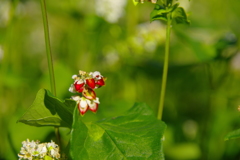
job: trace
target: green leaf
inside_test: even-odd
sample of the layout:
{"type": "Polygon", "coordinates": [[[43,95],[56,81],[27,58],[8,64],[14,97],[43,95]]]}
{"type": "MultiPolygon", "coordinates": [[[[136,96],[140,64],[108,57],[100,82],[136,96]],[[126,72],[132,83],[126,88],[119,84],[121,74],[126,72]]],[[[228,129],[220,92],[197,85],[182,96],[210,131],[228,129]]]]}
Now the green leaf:
{"type": "Polygon", "coordinates": [[[178,24],[183,24],[181,23],[186,24],[190,24],[190,21],[188,19],[184,9],[182,7],[178,7],[173,11],[172,16],[173,20],[178,24]]]}
{"type": "Polygon", "coordinates": [[[163,6],[156,4],[154,9],[150,14],[150,20],[151,22],[155,20],[162,20],[167,21],[167,13],[170,12],[166,10],[163,6]]]}
{"type": "Polygon", "coordinates": [[[36,97],[33,103],[30,107],[25,113],[18,121],[29,125],[36,126],[48,126],[67,127],[71,127],[73,119],[73,112],[75,105],[76,107],[76,102],[70,99],[65,101],[62,101],[55,97],[50,93],[50,91],[44,89],[40,89],[38,92],[36,97]]]}
{"type": "Polygon", "coordinates": [[[164,122],[157,120],[152,111],[149,107],[144,104],[136,104],[122,116],[115,117],[102,120],[102,121],[87,123],[82,122],[82,118],[79,114],[77,109],[75,109],[74,118],[71,135],[70,144],[70,154],[73,159],[89,160],[96,159],[100,160],[107,159],[121,160],[124,159],[143,159],[160,160],[164,159],[162,148],[162,142],[163,134],[165,130],[166,126],[164,122]]]}
{"type": "Polygon", "coordinates": [[[228,140],[233,139],[240,138],[240,129],[238,129],[229,133],[225,136],[224,140],[228,140]]]}
{"type": "Polygon", "coordinates": [[[178,3],[174,4],[171,8],[170,6],[170,11],[172,12],[178,8],[179,4],[180,3],[178,3]]]}

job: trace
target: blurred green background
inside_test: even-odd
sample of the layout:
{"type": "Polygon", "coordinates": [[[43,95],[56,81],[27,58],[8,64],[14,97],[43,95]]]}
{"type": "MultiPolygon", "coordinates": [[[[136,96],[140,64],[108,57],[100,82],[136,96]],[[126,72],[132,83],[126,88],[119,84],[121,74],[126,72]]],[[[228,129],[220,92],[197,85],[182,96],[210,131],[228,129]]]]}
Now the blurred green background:
{"type": "MultiPolygon", "coordinates": [[[[164,148],[166,160],[240,160],[240,139],[224,141],[224,136],[231,131],[240,128],[240,114],[237,109],[240,104],[240,57],[238,36],[240,38],[240,1],[208,0],[179,0],[181,6],[185,8],[191,21],[191,26],[178,25],[173,27],[171,41],[169,73],[163,119],[168,126],[165,136],[164,148]]],[[[165,25],[161,22],[149,22],[149,15],[155,5],[147,3],[134,6],[131,0],[67,0],[63,1],[55,0],[49,0],[47,4],[51,40],[57,89],[57,96],[62,99],[69,98],[72,94],[67,91],[72,81],[71,76],[78,73],[78,70],[93,71],[100,71],[107,79],[107,85],[96,91],[101,103],[97,115],[88,111],[84,118],[86,121],[99,120],[105,117],[120,115],[136,102],[144,102],[157,112],[158,107],[163,63],[165,35],[165,25]]],[[[17,159],[17,154],[20,150],[21,142],[27,139],[45,142],[55,138],[53,127],[38,128],[16,123],[18,119],[32,103],[38,90],[42,88],[50,89],[40,2],[39,0],[0,0],[0,128],[0,160],[12,160],[17,159]]],[[[60,129],[64,145],[68,143],[69,129],[60,129]]]]}

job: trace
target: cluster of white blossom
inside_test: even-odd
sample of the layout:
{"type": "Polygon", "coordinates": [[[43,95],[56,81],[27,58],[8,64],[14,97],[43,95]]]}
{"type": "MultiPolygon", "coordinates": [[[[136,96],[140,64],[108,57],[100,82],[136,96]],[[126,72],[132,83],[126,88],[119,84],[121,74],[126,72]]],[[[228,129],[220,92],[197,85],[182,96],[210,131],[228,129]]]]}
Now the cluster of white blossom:
{"type": "MultiPolygon", "coordinates": [[[[165,39],[165,35],[161,33],[163,33],[165,32],[165,28],[163,24],[161,22],[155,21],[150,24],[149,22],[139,24],[136,29],[136,35],[133,36],[135,37],[131,37],[129,42],[130,42],[132,47],[133,47],[140,52],[144,54],[145,54],[145,50],[146,51],[150,53],[154,53],[157,48],[157,47],[159,44],[160,43],[164,43],[165,39]]],[[[150,56],[152,55],[147,55],[150,56]]]]}
{"type": "Polygon", "coordinates": [[[18,153],[19,160],[42,160],[47,158],[48,156],[48,159],[56,160],[60,158],[59,149],[58,145],[54,142],[52,141],[48,143],[41,143],[38,141],[29,141],[29,139],[26,139],[28,140],[22,142],[22,146],[19,155],[18,153]]]}
{"type": "Polygon", "coordinates": [[[95,7],[97,15],[105,18],[108,22],[113,23],[117,22],[120,17],[124,14],[124,8],[127,2],[127,0],[95,0],[96,4],[96,7],[95,7]]]}

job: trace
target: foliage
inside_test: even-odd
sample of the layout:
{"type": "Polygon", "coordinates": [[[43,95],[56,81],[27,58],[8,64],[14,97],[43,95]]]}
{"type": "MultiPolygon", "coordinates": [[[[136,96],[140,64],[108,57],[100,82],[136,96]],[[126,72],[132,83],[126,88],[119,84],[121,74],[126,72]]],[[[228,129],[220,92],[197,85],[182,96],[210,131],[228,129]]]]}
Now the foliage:
{"type": "Polygon", "coordinates": [[[77,110],[75,110],[73,128],[71,134],[70,147],[72,159],[137,159],[164,159],[162,149],[162,144],[163,134],[166,126],[163,122],[156,119],[154,114],[149,107],[144,104],[135,104],[131,109],[121,116],[106,119],[96,122],[84,123],[81,119],[77,110]]]}
{"type": "Polygon", "coordinates": [[[162,144],[161,142],[166,125],[162,122],[156,119],[153,111],[149,107],[144,104],[135,104],[131,109],[121,116],[111,118],[96,122],[84,123],[81,119],[75,101],[69,100],[62,101],[55,97],[47,90],[41,89],[38,93],[35,100],[32,105],[20,119],[19,122],[35,126],[48,126],[67,127],[71,128],[70,151],[73,159],[105,159],[110,157],[116,159],[127,159],[136,158],[144,159],[148,158],[155,159],[163,159],[162,144]],[[75,109],[73,114],[74,107],[75,109]]]}
{"type": "MultiPolygon", "coordinates": [[[[239,32],[240,1],[211,1],[207,0],[197,1],[179,0],[180,7],[184,7],[187,14],[191,14],[191,25],[186,27],[182,25],[173,26],[167,90],[165,108],[163,112],[163,120],[167,122],[168,127],[165,133],[164,149],[166,159],[239,159],[239,150],[240,146],[239,139],[224,141],[224,137],[230,132],[238,129],[240,125],[237,107],[240,103],[239,81],[240,81],[238,54],[240,30],[239,32]]],[[[149,14],[155,5],[148,3],[135,7],[130,0],[124,8],[124,15],[114,23],[107,21],[104,16],[95,11],[95,0],[85,1],[59,1],[53,0],[47,2],[52,46],[57,90],[57,96],[61,99],[66,99],[72,96],[67,90],[72,81],[70,77],[79,69],[89,71],[98,69],[108,78],[107,85],[96,93],[101,99],[101,107],[96,114],[89,112],[82,118],[83,122],[96,122],[107,117],[115,117],[120,115],[130,108],[134,101],[144,102],[153,109],[155,114],[157,109],[162,68],[163,52],[165,38],[163,21],[155,21],[149,24],[149,14]]],[[[38,128],[15,122],[32,103],[39,88],[49,88],[49,80],[45,55],[42,22],[39,1],[12,1],[2,0],[0,7],[0,70],[1,74],[0,83],[0,99],[1,103],[0,116],[1,134],[0,159],[16,159],[16,154],[20,149],[22,141],[27,138],[45,142],[55,138],[52,127],[44,127],[38,128]]],[[[68,144],[70,130],[66,128],[60,128],[60,132],[63,139],[63,146],[68,144]]]]}
{"type": "Polygon", "coordinates": [[[170,19],[174,21],[178,24],[190,24],[190,21],[188,19],[184,9],[181,7],[179,7],[179,3],[175,3],[173,6],[171,1],[171,3],[169,2],[168,4],[164,4],[162,5],[156,4],[154,10],[151,12],[150,17],[151,21],[158,20],[168,21],[168,19],[167,15],[170,14],[170,19]]]}

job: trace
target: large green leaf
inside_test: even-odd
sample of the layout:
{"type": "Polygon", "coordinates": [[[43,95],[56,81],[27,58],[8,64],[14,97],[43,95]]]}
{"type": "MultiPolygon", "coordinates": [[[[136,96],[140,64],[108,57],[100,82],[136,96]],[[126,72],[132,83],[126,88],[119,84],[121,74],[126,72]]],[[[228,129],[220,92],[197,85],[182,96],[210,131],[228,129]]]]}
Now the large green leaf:
{"type": "Polygon", "coordinates": [[[238,130],[235,130],[229,133],[225,136],[225,140],[236,139],[236,138],[240,138],[240,129],[236,129],[238,130]]]}
{"type": "Polygon", "coordinates": [[[143,159],[160,160],[164,159],[162,148],[162,140],[164,131],[166,127],[165,123],[155,118],[154,114],[150,108],[144,104],[135,104],[131,109],[121,116],[102,120],[102,121],[87,123],[83,123],[77,109],[75,109],[74,118],[71,135],[70,144],[70,154],[73,160],[91,160],[95,159],[99,160],[108,159],[120,160],[125,159],[143,159]]]}
{"type": "Polygon", "coordinates": [[[47,126],[70,127],[72,126],[73,116],[73,111],[76,104],[76,102],[72,100],[68,100],[62,101],[52,95],[49,91],[44,89],[40,89],[38,92],[36,97],[33,103],[30,107],[25,113],[18,121],[29,125],[36,126],[47,126]]]}

